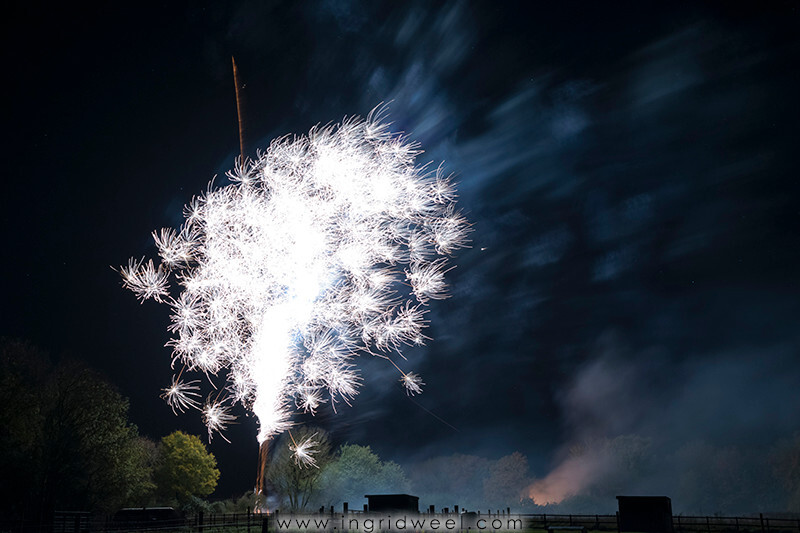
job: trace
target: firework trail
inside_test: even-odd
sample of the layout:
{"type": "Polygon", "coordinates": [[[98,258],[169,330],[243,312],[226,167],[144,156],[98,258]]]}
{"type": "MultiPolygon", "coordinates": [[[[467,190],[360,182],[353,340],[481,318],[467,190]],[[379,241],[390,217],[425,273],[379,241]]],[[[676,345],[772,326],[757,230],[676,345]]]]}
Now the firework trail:
{"type": "Polygon", "coordinates": [[[238,130],[240,150],[240,156],[243,161],[244,159],[245,148],[244,145],[244,134],[243,117],[240,91],[241,83],[239,79],[238,70],[234,57],[231,55],[232,64],[232,68],[234,80],[237,115],[238,130]]]}
{"type": "MultiPolygon", "coordinates": [[[[210,188],[186,207],[183,227],[153,233],[162,263],[134,259],[120,269],[124,284],[142,300],[150,298],[171,306],[173,363],[211,377],[223,374],[228,383],[201,407],[196,380],[187,382],[175,377],[163,396],[174,410],[199,408],[210,433],[220,432],[235,419],[229,410],[238,403],[253,411],[259,421],[258,442],[262,443],[290,427],[293,411],[313,412],[324,403],[348,402],[356,393],[361,379],[351,357],[362,352],[387,359],[398,371],[408,394],[421,393],[422,379],[415,373],[403,371],[393,358],[401,356],[402,345],[424,344],[425,307],[431,299],[445,298],[447,257],[465,245],[469,225],[455,207],[456,191],[451,179],[441,169],[415,166],[419,146],[390,131],[377,108],[366,120],[348,119],[335,126],[313,128],[307,136],[278,139],[252,161],[238,160],[227,187],[210,188]],[[168,286],[174,281],[182,288],[178,297],[172,297],[168,286]]],[[[295,443],[298,460],[310,463],[313,444],[295,443]]]]}

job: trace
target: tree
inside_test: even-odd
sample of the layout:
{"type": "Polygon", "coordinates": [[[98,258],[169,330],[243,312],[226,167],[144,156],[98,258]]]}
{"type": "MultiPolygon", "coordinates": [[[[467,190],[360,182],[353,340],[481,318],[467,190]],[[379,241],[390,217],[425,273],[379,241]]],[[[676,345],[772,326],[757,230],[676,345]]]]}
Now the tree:
{"type": "Polygon", "coordinates": [[[133,443],[133,447],[134,453],[141,468],[143,479],[131,493],[128,503],[132,506],[139,507],[151,506],[155,504],[155,499],[157,488],[154,477],[156,468],[160,464],[161,452],[159,444],[145,437],[138,437],[133,443]]]}
{"type": "Polygon", "coordinates": [[[216,459],[212,453],[208,452],[199,437],[179,431],[175,431],[161,439],[161,454],[160,463],[156,468],[154,477],[160,495],[167,498],[173,498],[179,503],[186,503],[193,497],[197,498],[207,496],[215,490],[220,473],[216,466],[216,459]]]}
{"type": "Polygon", "coordinates": [[[43,352],[24,342],[4,340],[0,344],[0,450],[0,466],[3,472],[0,496],[11,512],[46,521],[56,507],[109,512],[130,502],[136,494],[146,490],[150,472],[137,445],[138,431],[127,419],[128,402],[96,372],[77,362],[64,362],[54,367],[43,352]]]}
{"type": "Polygon", "coordinates": [[[24,342],[3,339],[0,349],[0,451],[0,499],[13,516],[40,516],[35,510],[42,504],[42,487],[46,414],[43,388],[51,369],[50,361],[41,351],[24,342]]]}
{"type": "Polygon", "coordinates": [[[112,511],[130,502],[131,498],[148,488],[150,473],[146,467],[146,459],[138,445],[138,430],[127,421],[128,402],[94,372],[78,364],[66,364],[58,370],[51,394],[52,401],[47,422],[48,434],[47,442],[50,461],[48,471],[54,481],[61,478],[62,483],[51,485],[56,491],[65,486],[71,486],[72,500],[82,508],[112,511]]]}
{"type": "Polygon", "coordinates": [[[600,439],[590,443],[591,448],[587,454],[589,462],[594,461],[601,465],[595,472],[595,478],[590,481],[587,492],[603,501],[613,502],[617,495],[631,492],[644,479],[648,478],[652,467],[651,439],[634,434],[618,435],[612,439],[600,439]]]}
{"type": "Polygon", "coordinates": [[[483,481],[483,486],[486,503],[496,507],[517,506],[523,498],[523,493],[532,481],[528,476],[528,465],[527,458],[518,451],[501,458],[492,464],[489,470],[489,476],[483,481]]]}
{"type": "Polygon", "coordinates": [[[278,440],[274,449],[272,458],[266,472],[266,477],[281,498],[288,500],[288,510],[297,511],[305,509],[317,489],[321,473],[332,459],[330,441],[325,430],[301,427],[290,434],[286,433],[278,440]],[[316,442],[313,456],[316,466],[298,464],[294,459],[293,454],[289,446],[294,440],[297,444],[310,438],[316,442]]]}
{"type": "Polygon", "coordinates": [[[483,507],[486,503],[483,491],[483,481],[489,477],[490,468],[493,462],[485,458],[471,455],[455,454],[453,455],[435,457],[413,465],[409,471],[409,476],[412,493],[419,496],[420,500],[434,505],[438,508],[460,504],[463,508],[476,509],[483,507]]]}
{"type": "Polygon", "coordinates": [[[382,462],[369,446],[364,446],[345,444],[340,447],[333,461],[323,470],[320,482],[320,494],[318,502],[324,505],[338,505],[345,501],[351,503],[363,501],[364,494],[375,493],[397,493],[407,491],[409,484],[404,472],[398,464],[391,461],[382,462]]]}
{"type": "Polygon", "coordinates": [[[796,432],[791,439],[784,439],[778,442],[774,448],[770,458],[773,469],[774,475],[780,484],[786,495],[786,510],[792,512],[800,512],[800,432],[796,432]]]}

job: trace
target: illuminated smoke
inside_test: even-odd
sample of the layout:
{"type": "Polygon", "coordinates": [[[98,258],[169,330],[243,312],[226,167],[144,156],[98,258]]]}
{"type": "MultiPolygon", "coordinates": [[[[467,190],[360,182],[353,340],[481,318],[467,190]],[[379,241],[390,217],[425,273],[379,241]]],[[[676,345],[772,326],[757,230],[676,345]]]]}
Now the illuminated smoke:
{"type": "Polygon", "coordinates": [[[559,503],[566,498],[580,493],[597,478],[600,467],[599,463],[584,456],[570,457],[559,465],[544,478],[533,483],[528,490],[529,497],[538,505],[542,505],[559,503]]]}

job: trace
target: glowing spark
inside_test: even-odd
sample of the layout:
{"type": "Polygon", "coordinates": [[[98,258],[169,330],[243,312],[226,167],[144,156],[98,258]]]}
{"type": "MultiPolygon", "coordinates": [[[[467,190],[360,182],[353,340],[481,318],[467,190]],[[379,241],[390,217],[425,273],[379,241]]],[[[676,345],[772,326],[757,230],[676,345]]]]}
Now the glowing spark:
{"type": "Polygon", "coordinates": [[[404,375],[400,380],[406,389],[406,393],[410,396],[415,394],[419,394],[423,391],[421,387],[425,384],[422,380],[420,376],[412,372],[411,372],[404,375]]]}
{"type": "Polygon", "coordinates": [[[120,271],[123,277],[123,286],[133,291],[141,302],[147,299],[152,298],[159,302],[163,302],[162,297],[168,296],[168,271],[160,266],[156,269],[151,259],[144,265],[144,259],[138,260],[130,259],[127,267],[120,267],[120,271]]]}
{"type": "Polygon", "coordinates": [[[302,467],[307,466],[318,468],[316,461],[312,456],[317,453],[316,446],[317,448],[318,443],[312,439],[316,436],[316,433],[297,443],[292,437],[292,443],[289,447],[293,454],[294,460],[297,465],[302,467]]]}
{"type": "Polygon", "coordinates": [[[182,412],[189,408],[199,409],[199,401],[194,398],[200,397],[199,391],[200,387],[196,385],[201,382],[197,379],[186,383],[173,375],[172,386],[161,390],[165,391],[161,396],[177,415],[176,410],[182,412]]]}
{"type": "Polygon", "coordinates": [[[209,440],[211,440],[213,431],[219,432],[223,439],[229,442],[221,432],[226,429],[227,425],[235,421],[236,417],[230,414],[230,407],[222,404],[222,402],[209,402],[203,407],[203,418],[208,430],[209,440]]]}
{"type": "Polygon", "coordinates": [[[297,405],[303,412],[307,412],[314,415],[320,404],[325,402],[325,400],[321,398],[319,390],[303,390],[298,393],[297,405]]]}
{"type": "MultiPolygon", "coordinates": [[[[152,298],[172,306],[173,362],[210,376],[224,372],[229,396],[206,404],[202,414],[210,433],[222,430],[234,419],[228,409],[237,402],[252,410],[259,420],[259,443],[289,428],[292,411],[299,409],[314,413],[327,393],[332,407],[355,396],[361,380],[351,358],[360,352],[381,356],[424,341],[424,306],[432,299],[446,298],[447,255],[465,245],[469,226],[454,205],[456,194],[451,177],[414,165],[420,149],[380,121],[381,108],[365,121],[351,118],[336,126],[312,129],[306,137],[277,139],[253,161],[240,161],[229,175],[232,185],[210,189],[184,208],[185,222],[179,230],[165,229],[153,234],[162,262],[158,267],[137,259],[120,268],[124,285],[142,299],[152,298]],[[173,273],[183,292],[170,299],[167,281],[173,273]]],[[[173,410],[194,407],[195,382],[174,381],[164,396],[173,410]]],[[[421,392],[422,379],[397,367],[409,395],[421,392]]]]}

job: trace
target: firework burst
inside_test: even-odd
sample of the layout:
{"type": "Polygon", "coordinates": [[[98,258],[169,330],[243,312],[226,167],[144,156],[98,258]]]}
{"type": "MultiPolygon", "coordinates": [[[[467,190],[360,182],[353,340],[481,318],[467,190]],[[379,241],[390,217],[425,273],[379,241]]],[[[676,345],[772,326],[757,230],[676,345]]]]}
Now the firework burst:
{"type": "Polygon", "coordinates": [[[290,451],[293,453],[294,460],[297,465],[301,467],[306,467],[306,466],[318,468],[316,460],[313,456],[318,452],[317,448],[318,444],[314,439],[316,433],[303,439],[298,444],[292,435],[290,431],[290,435],[292,442],[289,446],[290,451]]]}
{"type": "MultiPolygon", "coordinates": [[[[347,402],[356,394],[361,379],[351,358],[359,352],[382,356],[396,367],[409,394],[421,392],[422,379],[399,368],[391,358],[404,345],[424,344],[425,306],[433,299],[446,298],[447,256],[465,245],[469,224],[455,208],[455,190],[451,177],[436,169],[415,165],[419,146],[390,131],[377,112],[366,120],[348,119],[335,126],[313,128],[306,137],[278,139],[252,161],[240,162],[228,175],[233,184],[210,189],[187,205],[183,227],[153,233],[162,264],[133,260],[120,269],[124,284],[142,300],[152,298],[172,306],[173,362],[211,377],[223,373],[228,381],[222,396],[199,407],[196,382],[174,380],[163,396],[174,410],[201,408],[209,433],[222,430],[235,419],[229,409],[237,402],[252,410],[259,420],[258,441],[262,442],[289,428],[292,412],[298,409],[313,413],[323,403],[347,402]],[[173,278],[182,289],[177,298],[170,298],[168,283],[173,278]]],[[[308,465],[312,447],[304,441],[293,450],[308,465]]]]}
{"type": "Polygon", "coordinates": [[[200,405],[199,401],[196,399],[200,397],[199,380],[185,382],[174,376],[170,387],[163,389],[162,397],[172,409],[173,413],[177,415],[177,411],[184,412],[190,408],[198,409],[200,405]]]}

